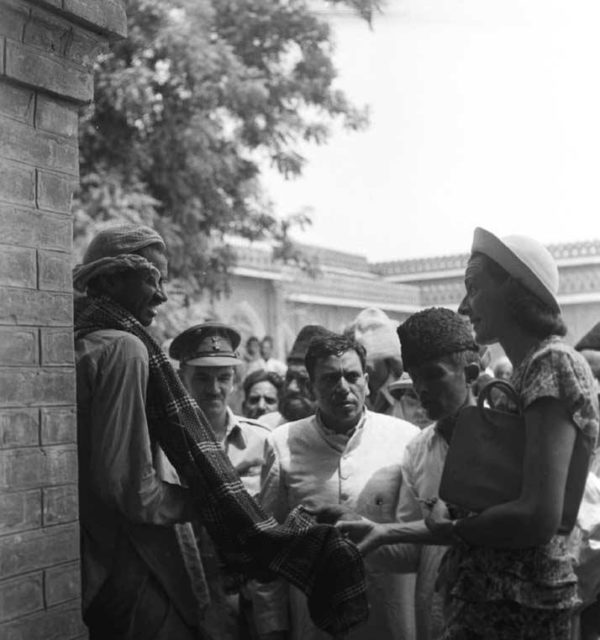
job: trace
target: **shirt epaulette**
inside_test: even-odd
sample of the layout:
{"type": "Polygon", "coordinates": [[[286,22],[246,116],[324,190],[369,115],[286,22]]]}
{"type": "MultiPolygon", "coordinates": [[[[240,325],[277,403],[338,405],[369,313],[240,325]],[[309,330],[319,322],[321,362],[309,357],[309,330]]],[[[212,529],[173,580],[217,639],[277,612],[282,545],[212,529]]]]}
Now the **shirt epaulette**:
{"type": "Polygon", "coordinates": [[[255,427],[259,427],[260,429],[265,431],[270,432],[270,429],[265,425],[254,419],[236,415],[235,418],[239,424],[244,424],[255,427]]]}

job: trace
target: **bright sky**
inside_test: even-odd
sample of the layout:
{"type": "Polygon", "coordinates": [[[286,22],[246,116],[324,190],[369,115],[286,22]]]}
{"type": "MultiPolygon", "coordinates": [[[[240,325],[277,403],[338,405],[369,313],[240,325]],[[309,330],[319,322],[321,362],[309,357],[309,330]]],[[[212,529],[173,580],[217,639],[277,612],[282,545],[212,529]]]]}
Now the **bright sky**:
{"type": "Polygon", "coordinates": [[[600,37],[600,2],[593,0],[388,0],[387,11],[375,20],[373,32],[356,17],[334,18],[340,86],[358,103],[371,106],[371,126],[364,133],[337,132],[327,145],[306,149],[309,164],[302,178],[288,182],[271,172],[265,181],[279,212],[285,215],[306,206],[312,209],[313,226],[297,240],[365,255],[373,261],[469,251],[473,228],[480,225],[500,234],[525,233],[547,243],[600,238],[600,37]]]}

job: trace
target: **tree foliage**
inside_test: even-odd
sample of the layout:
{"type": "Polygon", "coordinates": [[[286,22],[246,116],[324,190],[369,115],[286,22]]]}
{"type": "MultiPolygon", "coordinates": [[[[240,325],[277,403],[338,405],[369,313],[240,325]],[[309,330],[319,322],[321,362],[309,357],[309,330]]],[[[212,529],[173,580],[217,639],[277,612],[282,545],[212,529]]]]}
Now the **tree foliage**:
{"type": "MultiPolygon", "coordinates": [[[[225,289],[227,269],[236,256],[222,239],[228,234],[254,239],[271,238],[288,248],[290,220],[279,220],[260,185],[260,167],[269,162],[288,178],[300,174],[305,161],[298,149],[306,142],[323,143],[329,135],[332,122],[339,120],[352,130],[366,125],[366,111],[353,106],[342,92],[334,88],[335,70],[332,63],[332,38],[329,26],[310,11],[304,0],[128,0],[128,39],[118,42],[97,60],[95,72],[95,102],[81,122],[81,187],[75,202],[75,235],[85,235],[92,222],[119,219],[148,222],[157,228],[168,241],[174,275],[216,292],[225,289]]],[[[343,0],[369,20],[377,0],[343,0]]],[[[302,225],[310,222],[305,214],[298,214],[292,222],[302,225]]]]}

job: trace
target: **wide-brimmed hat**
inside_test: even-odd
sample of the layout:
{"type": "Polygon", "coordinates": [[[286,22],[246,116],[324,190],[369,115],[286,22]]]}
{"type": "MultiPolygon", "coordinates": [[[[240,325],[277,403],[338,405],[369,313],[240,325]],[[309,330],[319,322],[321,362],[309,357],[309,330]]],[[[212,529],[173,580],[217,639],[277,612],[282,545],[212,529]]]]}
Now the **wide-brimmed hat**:
{"type": "Polygon", "coordinates": [[[561,311],[557,299],[559,285],[559,277],[558,268],[554,259],[548,249],[534,239],[525,236],[513,235],[500,238],[483,228],[477,227],[474,232],[472,251],[484,254],[493,260],[532,293],[556,311],[561,311]]]}
{"type": "Polygon", "coordinates": [[[169,355],[172,359],[177,360],[182,364],[201,367],[236,366],[243,363],[237,352],[241,339],[240,334],[230,326],[219,322],[206,322],[187,329],[174,338],[169,348],[169,355]]]}

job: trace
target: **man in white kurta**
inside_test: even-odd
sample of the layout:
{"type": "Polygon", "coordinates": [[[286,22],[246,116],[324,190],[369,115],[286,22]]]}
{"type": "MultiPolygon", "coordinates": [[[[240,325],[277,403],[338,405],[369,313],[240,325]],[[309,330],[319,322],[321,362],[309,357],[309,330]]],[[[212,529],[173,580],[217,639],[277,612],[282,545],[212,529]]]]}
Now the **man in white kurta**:
{"type": "MultiPolygon", "coordinates": [[[[269,435],[260,500],[265,509],[281,522],[295,506],[301,504],[312,510],[326,504],[339,505],[377,522],[389,522],[395,519],[402,479],[401,463],[405,446],[418,432],[417,427],[398,419],[365,410],[364,403],[367,390],[364,349],[350,337],[331,335],[312,341],[305,360],[318,406],[317,415],[280,426],[269,435]]],[[[369,622],[347,636],[353,640],[408,640],[414,638],[414,589],[412,577],[370,570],[367,575],[370,610],[369,622]]],[[[305,597],[292,587],[279,583],[265,586],[267,608],[261,612],[259,607],[257,623],[262,636],[300,640],[320,640],[328,637],[313,626],[308,615],[305,597]],[[280,631],[280,635],[266,635],[280,631]]]]}

